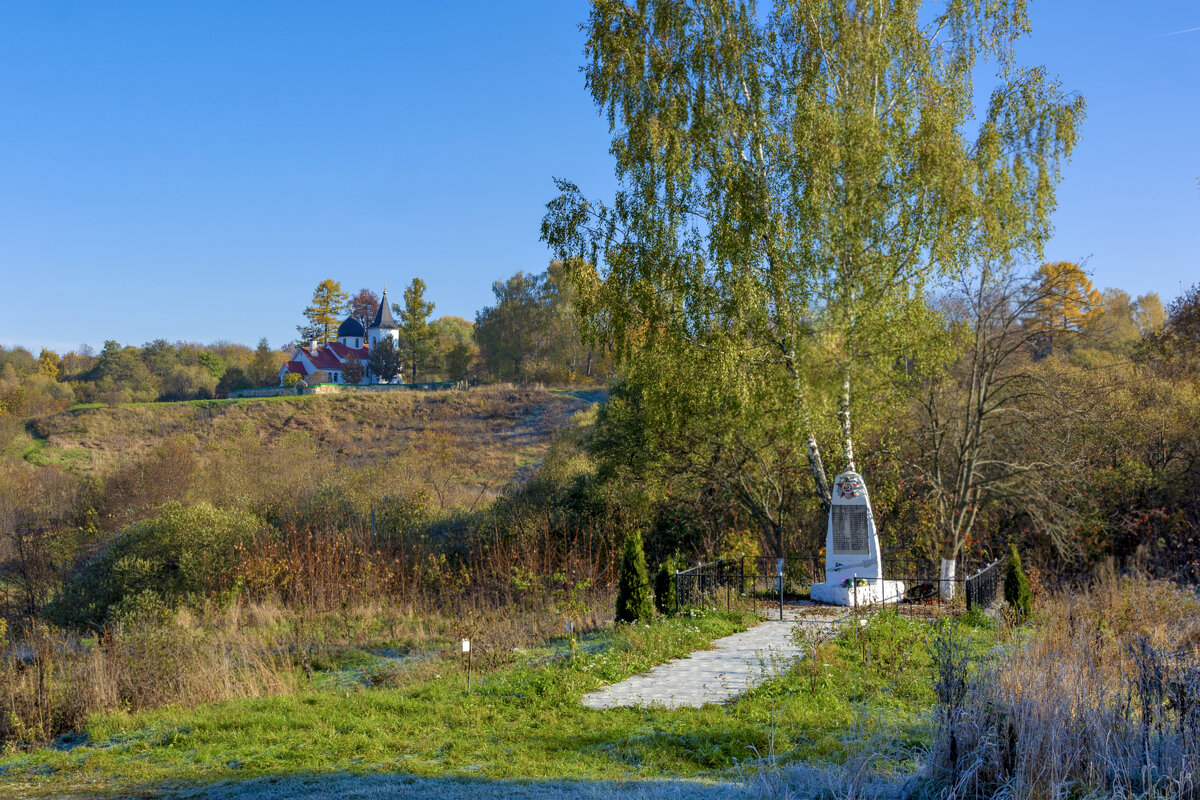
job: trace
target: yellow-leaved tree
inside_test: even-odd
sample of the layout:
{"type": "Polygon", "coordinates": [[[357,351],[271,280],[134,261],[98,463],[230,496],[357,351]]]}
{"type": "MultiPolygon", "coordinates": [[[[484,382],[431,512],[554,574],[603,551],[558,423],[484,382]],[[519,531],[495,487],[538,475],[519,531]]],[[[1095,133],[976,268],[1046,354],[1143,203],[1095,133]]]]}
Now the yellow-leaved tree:
{"type": "Polygon", "coordinates": [[[338,326],[350,310],[350,297],[342,288],[339,282],[332,279],[325,279],[319,283],[314,292],[312,303],[303,311],[308,325],[297,326],[301,343],[316,340],[320,342],[332,341],[335,337],[338,326]]]}
{"type": "Polygon", "coordinates": [[[1046,330],[1052,332],[1078,332],[1087,326],[1104,308],[1103,297],[1079,265],[1068,261],[1046,263],[1039,269],[1035,277],[1041,286],[1034,312],[1035,322],[1046,330]]]}

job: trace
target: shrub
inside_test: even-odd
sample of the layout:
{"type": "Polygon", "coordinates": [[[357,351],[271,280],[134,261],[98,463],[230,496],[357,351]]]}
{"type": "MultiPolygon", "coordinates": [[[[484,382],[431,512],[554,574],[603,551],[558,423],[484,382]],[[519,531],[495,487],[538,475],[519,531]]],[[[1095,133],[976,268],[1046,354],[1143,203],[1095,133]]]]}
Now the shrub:
{"type": "Polygon", "coordinates": [[[1004,595],[1006,601],[1019,620],[1027,619],[1032,614],[1032,594],[1028,579],[1022,568],[1020,557],[1015,544],[1010,551],[1004,583],[1004,595]]]}
{"type": "Polygon", "coordinates": [[[213,594],[231,573],[237,545],[249,543],[262,522],[246,512],[219,510],[206,503],[189,506],[169,502],[157,517],[136,522],[117,535],[103,552],[83,566],[69,581],[51,609],[52,617],[63,623],[99,624],[129,613],[139,614],[174,607],[185,601],[213,594]]]}
{"type": "Polygon", "coordinates": [[[653,612],[650,587],[645,560],[642,537],[639,531],[634,530],[627,534],[625,541],[618,584],[616,607],[616,621],[629,623],[652,618],[653,612]]]}
{"type": "Polygon", "coordinates": [[[665,560],[660,566],[655,578],[654,593],[654,603],[658,611],[663,614],[668,614],[674,611],[677,602],[676,587],[674,573],[677,568],[677,556],[673,555],[665,560]]]}

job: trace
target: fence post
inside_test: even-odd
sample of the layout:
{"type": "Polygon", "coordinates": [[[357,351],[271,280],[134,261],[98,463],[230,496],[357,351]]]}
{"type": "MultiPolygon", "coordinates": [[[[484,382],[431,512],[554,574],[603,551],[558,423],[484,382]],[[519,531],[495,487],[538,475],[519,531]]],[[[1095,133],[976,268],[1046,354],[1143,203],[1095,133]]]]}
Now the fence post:
{"type": "Polygon", "coordinates": [[[743,555],[740,559],[739,586],[739,594],[744,596],[745,592],[745,556],[743,555]]]}
{"type": "Polygon", "coordinates": [[[783,608],[784,602],[784,598],[783,579],[785,563],[784,558],[777,559],[777,577],[779,600],[779,618],[781,622],[784,618],[783,608]]]}
{"type": "Polygon", "coordinates": [[[679,570],[676,568],[674,577],[675,585],[676,602],[675,611],[678,615],[680,611],[680,591],[679,570]]]}

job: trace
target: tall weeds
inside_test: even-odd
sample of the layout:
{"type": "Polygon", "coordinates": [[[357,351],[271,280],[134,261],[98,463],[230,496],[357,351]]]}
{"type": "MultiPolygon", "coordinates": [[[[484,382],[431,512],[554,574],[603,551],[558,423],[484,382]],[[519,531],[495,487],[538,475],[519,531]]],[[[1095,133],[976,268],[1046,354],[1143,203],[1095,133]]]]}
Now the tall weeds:
{"type": "Polygon", "coordinates": [[[1097,797],[1196,798],[1200,794],[1200,601],[1170,584],[1117,577],[1108,569],[1088,592],[1053,595],[1039,610],[1037,626],[1016,629],[1007,648],[986,668],[970,679],[946,657],[947,686],[922,793],[945,798],[1021,798],[1097,797]]]}
{"type": "Polygon", "coordinates": [[[73,730],[80,730],[92,712],[145,709],[170,703],[192,705],[241,697],[264,696],[294,689],[297,681],[288,656],[259,631],[251,635],[229,628],[180,623],[156,624],[146,621],[141,624],[112,626],[98,636],[80,638],[39,623],[32,626],[19,644],[6,643],[0,663],[0,742],[19,744],[41,743],[73,730]]]}

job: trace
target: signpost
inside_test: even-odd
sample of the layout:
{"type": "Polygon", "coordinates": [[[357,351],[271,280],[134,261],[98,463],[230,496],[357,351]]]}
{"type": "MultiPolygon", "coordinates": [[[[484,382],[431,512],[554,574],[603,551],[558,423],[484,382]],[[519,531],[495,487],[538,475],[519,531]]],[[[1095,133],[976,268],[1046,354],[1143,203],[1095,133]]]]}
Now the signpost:
{"type": "Polygon", "coordinates": [[[468,638],[463,638],[461,643],[462,651],[466,656],[467,666],[466,674],[467,678],[467,690],[470,691],[471,687],[471,658],[472,660],[470,641],[468,638]]]}

